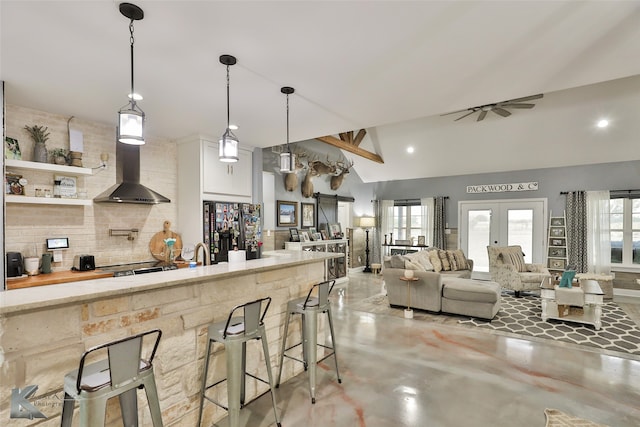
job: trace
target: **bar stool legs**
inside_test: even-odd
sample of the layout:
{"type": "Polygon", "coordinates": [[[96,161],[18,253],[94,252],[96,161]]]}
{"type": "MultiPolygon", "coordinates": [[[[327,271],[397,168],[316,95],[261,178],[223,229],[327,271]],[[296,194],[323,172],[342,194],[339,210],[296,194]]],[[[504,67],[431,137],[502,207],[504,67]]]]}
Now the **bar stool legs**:
{"type": "Polygon", "coordinates": [[[277,409],[273,384],[273,380],[265,328],[263,320],[271,301],[270,297],[234,307],[226,321],[210,325],[208,332],[208,342],[203,375],[198,426],[201,425],[205,399],[228,411],[229,423],[230,427],[238,427],[240,423],[240,411],[246,404],[245,387],[246,375],[269,385],[274,413],[277,426],[281,426],[277,409]],[[246,342],[258,338],[262,343],[263,350],[268,377],[268,381],[264,380],[246,372],[246,342]],[[225,345],[227,378],[207,386],[207,380],[212,342],[219,342],[225,345]],[[208,390],[222,383],[226,381],[227,393],[227,407],[205,395],[208,390]],[[244,310],[244,317],[233,317],[235,310],[244,310]],[[263,301],[268,301],[265,310],[261,312],[261,306],[263,301]]]}
{"type": "Polygon", "coordinates": [[[317,363],[333,355],[338,382],[341,383],[341,379],[338,366],[334,327],[330,304],[328,298],[335,281],[326,281],[313,286],[306,298],[297,299],[287,303],[287,313],[282,341],[282,348],[280,353],[279,370],[276,386],[278,389],[281,379],[284,357],[303,363],[305,371],[308,371],[309,379],[309,387],[312,404],[316,402],[317,363]],[[286,348],[286,343],[289,323],[293,314],[300,314],[302,325],[302,342],[286,348]],[[317,343],[317,326],[319,313],[327,313],[333,348],[317,343]],[[302,344],[303,360],[287,355],[286,352],[302,344]],[[332,351],[318,360],[317,351],[318,346],[332,351]],[[310,296],[317,289],[318,297],[310,296]]]}

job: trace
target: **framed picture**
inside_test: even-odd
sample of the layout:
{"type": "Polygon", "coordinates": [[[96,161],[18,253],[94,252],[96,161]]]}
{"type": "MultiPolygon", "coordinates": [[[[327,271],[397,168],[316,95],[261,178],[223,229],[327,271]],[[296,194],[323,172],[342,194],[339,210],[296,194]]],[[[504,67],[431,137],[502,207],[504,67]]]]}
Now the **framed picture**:
{"type": "Polygon", "coordinates": [[[549,253],[549,257],[567,258],[566,257],[566,248],[562,247],[550,247],[548,251],[549,253]]]}
{"type": "Polygon", "coordinates": [[[551,218],[550,222],[550,226],[555,227],[553,226],[560,227],[564,227],[564,218],[558,217],[560,218],[551,218]]]}
{"type": "Polygon", "coordinates": [[[283,201],[277,200],[277,226],[297,226],[297,208],[298,202],[283,201]]]}
{"type": "Polygon", "coordinates": [[[564,270],[566,266],[565,261],[564,259],[549,259],[548,269],[549,268],[557,270],[564,270]]]}
{"type": "Polygon", "coordinates": [[[553,237],[565,237],[565,231],[564,227],[550,227],[550,236],[553,237]]]}
{"type": "Polygon", "coordinates": [[[321,229],[320,235],[321,233],[322,240],[329,240],[327,231],[323,229],[322,231],[321,229]]]}
{"type": "Polygon", "coordinates": [[[426,246],[426,236],[418,236],[418,241],[417,245],[420,246],[426,246]]]}
{"type": "Polygon", "coordinates": [[[329,234],[330,238],[341,238],[342,236],[341,229],[341,225],[338,223],[332,223],[334,224],[329,224],[329,234]]]}
{"type": "Polygon", "coordinates": [[[550,246],[566,246],[565,243],[565,239],[550,239],[550,246]]]}
{"type": "Polygon", "coordinates": [[[301,231],[300,232],[300,241],[303,242],[309,242],[310,240],[310,238],[307,232],[308,231],[303,230],[301,231]]]}
{"type": "Polygon", "coordinates": [[[294,242],[298,242],[300,241],[299,234],[297,228],[289,228],[290,234],[290,241],[294,242]]]}
{"type": "Polygon", "coordinates": [[[5,158],[10,159],[21,160],[21,151],[19,145],[18,140],[10,137],[5,137],[5,158]]]}
{"type": "Polygon", "coordinates": [[[320,232],[315,232],[313,235],[313,240],[318,241],[324,240],[320,232]]]}
{"type": "Polygon", "coordinates": [[[315,227],[315,204],[311,203],[301,203],[301,210],[302,214],[301,219],[301,227],[305,228],[310,227],[315,227]]]}

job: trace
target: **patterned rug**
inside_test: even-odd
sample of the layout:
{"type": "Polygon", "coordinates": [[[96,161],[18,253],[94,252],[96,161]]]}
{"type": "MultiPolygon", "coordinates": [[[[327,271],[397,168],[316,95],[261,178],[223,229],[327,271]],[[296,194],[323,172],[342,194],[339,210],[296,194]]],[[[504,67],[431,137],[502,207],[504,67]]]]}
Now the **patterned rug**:
{"type": "Polygon", "coordinates": [[[608,427],[605,425],[596,423],[578,418],[564,413],[556,409],[545,409],[546,423],[546,427],[608,427]]]}
{"type": "MultiPolygon", "coordinates": [[[[605,302],[602,307],[602,327],[599,331],[590,325],[551,319],[545,322],[541,320],[540,297],[533,295],[527,295],[516,299],[512,294],[503,293],[500,311],[491,321],[442,313],[437,314],[414,309],[414,319],[430,321],[443,324],[456,324],[468,327],[476,327],[513,334],[524,337],[535,337],[594,347],[613,352],[640,356],[640,328],[615,302],[605,302]]],[[[351,305],[352,309],[375,313],[392,315],[396,317],[403,317],[403,309],[390,307],[386,295],[378,294],[351,305]]]]}

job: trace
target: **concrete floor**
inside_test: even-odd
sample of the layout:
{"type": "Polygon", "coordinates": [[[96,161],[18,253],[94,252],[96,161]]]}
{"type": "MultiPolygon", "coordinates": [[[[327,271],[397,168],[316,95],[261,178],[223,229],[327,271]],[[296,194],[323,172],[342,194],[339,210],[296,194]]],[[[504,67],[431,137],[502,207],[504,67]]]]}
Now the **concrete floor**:
{"type": "MultiPolygon", "coordinates": [[[[349,308],[350,304],[379,293],[382,285],[381,276],[351,272],[349,283],[336,288],[332,294],[342,384],[338,384],[331,357],[318,367],[317,403],[312,405],[309,396],[307,374],[303,373],[281,385],[276,392],[282,427],[365,427],[442,427],[515,427],[545,427],[544,408],[553,408],[599,423],[620,427],[640,425],[640,361],[638,357],[620,358],[558,342],[517,339],[492,332],[471,330],[446,324],[438,324],[358,311],[349,308]]],[[[275,425],[270,397],[268,393],[242,409],[244,426],[265,427],[275,425]]],[[[227,419],[215,425],[227,426],[227,419]]]]}

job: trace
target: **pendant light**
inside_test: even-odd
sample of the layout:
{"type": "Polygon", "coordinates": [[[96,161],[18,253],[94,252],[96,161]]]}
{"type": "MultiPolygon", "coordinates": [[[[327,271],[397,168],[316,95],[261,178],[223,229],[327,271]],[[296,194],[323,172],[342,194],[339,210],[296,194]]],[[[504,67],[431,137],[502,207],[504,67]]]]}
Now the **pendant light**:
{"type": "Polygon", "coordinates": [[[238,153],[238,139],[232,132],[230,128],[229,111],[229,67],[236,64],[237,61],[235,57],[230,55],[221,55],[219,59],[221,63],[227,67],[227,127],[219,142],[219,160],[223,162],[236,162],[239,160],[238,153]]]}
{"type": "Polygon", "coordinates": [[[281,87],[281,93],[286,94],[286,126],[287,130],[286,135],[286,150],[280,154],[280,172],[287,173],[295,171],[295,154],[291,153],[289,142],[289,95],[294,93],[294,88],[290,87],[281,87]]]}
{"type": "Polygon", "coordinates": [[[119,8],[120,12],[126,17],[130,19],[129,29],[130,33],[131,80],[131,91],[129,95],[130,100],[128,104],[121,108],[118,113],[119,119],[118,121],[117,140],[125,144],[138,145],[145,145],[144,134],[145,114],[137,105],[135,97],[134,84],[134,21],[143,19],[144,13],[140,7],[130,3],[120,3],[119,8]]]}

